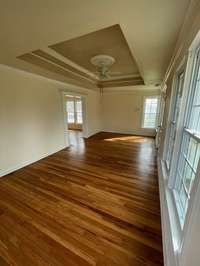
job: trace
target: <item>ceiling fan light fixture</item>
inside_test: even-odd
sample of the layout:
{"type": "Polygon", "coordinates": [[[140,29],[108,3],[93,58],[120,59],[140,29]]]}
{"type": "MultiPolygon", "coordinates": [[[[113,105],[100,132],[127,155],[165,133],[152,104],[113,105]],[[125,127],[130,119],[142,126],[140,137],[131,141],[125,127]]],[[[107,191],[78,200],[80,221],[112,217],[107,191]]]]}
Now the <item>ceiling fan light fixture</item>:
{"type": "Polygon", "coordinates": [[[93,64],[96,67],[99,73],[99,78],[102,79],[108,78],[108,72],[110,67],[115,63],[115,59],[112,57],[108,55],[97,55],[93,57],[92,57],[90,61],[92,65],[93,64]]]}

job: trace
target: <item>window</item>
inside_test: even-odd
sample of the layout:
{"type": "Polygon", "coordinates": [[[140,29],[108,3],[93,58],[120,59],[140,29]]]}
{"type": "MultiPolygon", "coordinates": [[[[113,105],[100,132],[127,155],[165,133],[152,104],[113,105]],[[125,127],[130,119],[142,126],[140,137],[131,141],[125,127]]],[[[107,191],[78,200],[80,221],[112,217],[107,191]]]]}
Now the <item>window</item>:
{"type": "Polygon", "coordinates": [[[151,97],[146,97],[144,101],[144,106],[143,123],[143,128],[156,128],[157,124],[158,115],[159,97],[157,96],[153,96],[151,97]]]}
{"type": "Polygon", "coordinates": [[[70,124],[81,124],[83,123],[82,112],[82,101],[80,97],[78,97],[68,96],[68,98],[66,104],[67,118],[67,122],[70,124]]]}
{"type": "Polygon", "coordinates": [[[68,123],[74,123],[75,121],[75,114],[74,112],[75,104],[73,100],[68,100],[67,103],[67,117],[68,123]]]}
{"type": "Polygon", "coordinates": [[[83,123],[82,114],[82,101],[81,100],[77,100],[76,103],[76,112],[77,122],[78,124],[82,124],[83,123]]]}
{"type": "Polygon", "coordinates": [[[189,94],[187,113],[186,111],[184,126],[182,132],[180,149],[178,153],[179,154],[178,163],[176,171],[176,182],[174,192],[180,218],[183,225],[188,206],[189,201],[191,197],[191,193],[194,181],[196,176],[198,163],[200,156],[200,66],[199,51],[196,56],[196,59],[194,71],[192,83],[189,94]]]}
{"type": "Polygon", "coordinates": [[[174,145],[176,134],[177,124],[179,113],[181,100],[182,94],[183,85],[184,81],[184,71],[182,71],[177,75],[176,86],[175,91],[173,95],[174,100],[173,107],[169,124],[169,135],[167,151],[166,158],[166,163],[168,170],[169,170],[171,166],[171,162],[174,149],[174,145]]]}

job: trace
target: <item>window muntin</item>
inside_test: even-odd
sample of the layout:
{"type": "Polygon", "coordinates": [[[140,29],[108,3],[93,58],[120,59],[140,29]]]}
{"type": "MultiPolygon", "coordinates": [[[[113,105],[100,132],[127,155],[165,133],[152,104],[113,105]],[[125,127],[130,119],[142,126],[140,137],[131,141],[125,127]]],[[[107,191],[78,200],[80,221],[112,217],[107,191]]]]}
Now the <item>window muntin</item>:
{"type": "Polygon", "coordinates": [[[172,155],[173,155],[175,139],[176,135],[177,123],[179,114],[181,99],[182,95],[182,91],[184,82],[184,71],[181,71],[177,76],[176,88],[174,96],[175,100],[174,101],[172,113],[169,125],[169,136],[167,152],[166,157],[166,163],[168,170],[170,169],[172,160],[172,155]]]}
{"type": "Polygon", "coordinates": [[[197,172],[197,168],[200,156],[200,104],[199,106],[200,98],[200,87],[199,83],[200,75],[200,68],[199,51],[196,57],[196,61],[194,69],[193,79],[189,95],[188,104],[185,120],[184,126],[182,132],[182,137],[180,146],[178,162],[176,172],[176,182],[174,190],[175,197],[177,204],[179,215],[181,219],[181,223],[183,226],[185,217],[187,211],[193,185],[197,172]]]}
{"type": "Polygon", "coordinates": [[[146,97],[144,101],[144,106],[143,123],[143,128],[156,128],[157,124],[158,113],[159,97],[157,96],[153,96],[151,97],[146,97]]]}

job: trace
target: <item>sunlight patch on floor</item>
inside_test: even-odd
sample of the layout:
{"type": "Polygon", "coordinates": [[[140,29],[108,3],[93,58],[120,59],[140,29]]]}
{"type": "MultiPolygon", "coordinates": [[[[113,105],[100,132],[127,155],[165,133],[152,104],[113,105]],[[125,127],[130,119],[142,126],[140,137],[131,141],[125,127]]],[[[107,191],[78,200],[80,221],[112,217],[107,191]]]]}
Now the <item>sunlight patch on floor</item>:
{"type": "Polygon", "coordinates": [[[122,141],[133,142],[131,143],[136,142],[141,143],[148,142],[148,139],[144,139],[144,137],[136,136],[125,136],[121,137],[107,138],[105,138],[104,141],[114,142],[118,141],[122,141]]]}

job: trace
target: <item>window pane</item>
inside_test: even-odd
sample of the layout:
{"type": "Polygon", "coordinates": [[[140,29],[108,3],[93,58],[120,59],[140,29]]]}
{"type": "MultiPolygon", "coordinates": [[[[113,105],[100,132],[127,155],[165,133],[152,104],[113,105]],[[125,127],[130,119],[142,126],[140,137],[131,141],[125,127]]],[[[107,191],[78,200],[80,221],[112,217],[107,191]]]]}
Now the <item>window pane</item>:
{"type": "Polygon", "coordinates": [[[74,123],[75,121],[74,106],[74,100],[68,100],[66,104],[67,112],[67,119],[68,123],[74,123]]]}
{"type": "Polygon", "coordinates": [[[188,198],[184,188],[184,185],[182,185],[180,192],[180,199],[182,210],[182,214],[183,218],[185,217],[185,213],[186,213],[188,202],[188,198]]]}
{"type": "Polygon", "coordinates": [[[198,71],[198,75],[196,83],[196,89],[194,97],[194,105],[200,105],[200,68],[198,71]]]}
{"type": "Polygon", "coordinates": [[[184,71],[180,73],[177,78],[177,85],[175,99],[174,108],[172,118],[173,121],[177,122],[178,117],[179,113],[180,106],[181,100],[182,91],[184,83],[184,71]]]}
{"type": "Polygon", "coordinates": [[[152,98],[151,101],[152,104],[156,104],[157,106],[158,99],[156,98],[152,98]]]}
{"type": "Polygon", "coordinates": [[[197,60],[196,73],[195,71],[196,75],[195,77],[194,84],[195,84],[193,88],[193,97],[191,105],[191,112],[189,118],[188,127],[198,133],[200,133],[200,66],[198,61],[197,60]]]}
{"type": "Polygon", "coordinates": [[[67,112],[72,112],[70,113],[74,112],[74,101],[67,101],[67,112]]]}
{"type": "Polygon", "coordinates": [[[183,175],[182,179],[183,177],[183,182],[185,186],[186,191],[189,193],[190,183],[192,176],[192,170],[188,163],[186,161],[184,170],[183,175]]]}
{"type": "Polygon", "coordinates": [[[168,168],[170,168],[172,157],[174,147],[174,143],[176,131],[176,128],[174,124],[172,123],[170,123],[169,136],[169,143],[167,152],[167,156],[166,159],[168,164],[168,168]]]}
{"type": "Polygon", "coordinates": [[[186,155],[189,162],[193,167],[194,165],[194,161],[196,154],[197,146],[197,142],[192,138],[190,138],[189,143],[187,154],[188,155],[186,155]]]}
{"type": "MultiPolygon", "coordinates": [[[[172,157],[173,153],[175,140],[176,134],[177,121],[178,119],[181,101],[181,98],[184,81],[184,71],[183,71],[179,73],[177,77],[177,82],[174,94],[172,100],[175,99],[173,105],[172,113],[171,115],[168,139],[167,148],[167,152],[166,159],[168,171],[171,167],[172,157]]],[[[180,171],[182,170],[180,169],[179,169],[180,171]]]]}
{"type": "Polygon", "coordinates": [[[176,188],[181,198],[181,202],[186,205],[185,206],[183,205],[183,210],[184,216],[187,210],[188,201],[190,196],[190,194],[194,180],[196,175],[200,154],[200,144],[195,140],[193,136],[188,133],[188,132],[184,131],[183,136],[181,147],[181,152],[179,156],[178,167],[176,181],[176,188]],[[182,187],[183,185],[185,192],[181,191],[182,187]],[[185,200],[186,196],[187,200],[185,200]],[[179,185],[182,184],[181,186],[179,185]],[[183,199],[184,196],[184,200],[183,199]]]}
{"type": "Polygon", "coordinates": [[[145,109],[145,113],[150,113],[151,109],[151,105],[150,104],[146,104],[145,109]]]}
{"type": "Polygon", "coordinates": [[[73,112],[69,112],[67,113],[68,123],[74,123],[75,121],[74,112],[72,113],[73,112]]]}
{"type": "Polygon", "coordinates": [[[191,117],[189,125],[189,128],[197,132],[200,132],[200,106],[193,106],[192,109],[191,113],[191,117]]]}
{"type": "Polygon", "coordinates": [[[155,128],[156,126],[157,113],[158,107],[158,97],[152,98],[152,97],[150,98],[146,98],[145,101],[144,112],[144,116],[143,127],[146,128],[155,128]]]}
{"type": "Polygon", "coordinates": [[[82,112],[82,102],[83,101],[79,100],[77,101],[76,102],[76,111],[78,112],[82,112]]]}
{"type": "Polygon", "coordinates": [[[151,107],[151,113],[152,113],[156,114],[157,110],[157,104],[152,104],[151,107]]]}
{"type": "Polygon", "coordinates": [[[194,168],[196,172],[197,170],[198,164],[200,156],[200,144],[198,144],[196,154],[194,164],[194,168]]]}
{"type": "Polygon", "coordinates": [[[77,121],[75,121],[79,124],[82,124],[83,123],[82,114],[82,101],[80,100],[76,100],[76,113],[77,121]]]}
{"type": "Polygon", "coordinates": [[[77,122],[78,124],[82,124],[83,122],[82,116],[82,112],[77,112],[77,122]]]}

